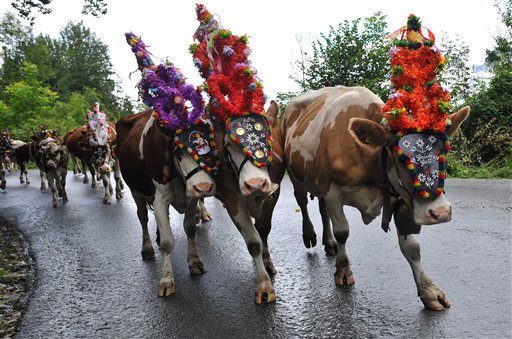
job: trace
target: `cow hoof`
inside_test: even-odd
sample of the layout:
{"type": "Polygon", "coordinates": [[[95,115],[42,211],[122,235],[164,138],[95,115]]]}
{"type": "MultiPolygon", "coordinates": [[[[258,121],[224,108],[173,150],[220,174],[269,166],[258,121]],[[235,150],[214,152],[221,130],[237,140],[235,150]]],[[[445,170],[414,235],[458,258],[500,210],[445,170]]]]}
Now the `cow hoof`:
{"type": "Polygon", "coordinates": [[[265,258],[263,259],[265,268],[268,274],[272,276],[277,274],[277,271],[274,265],[273,264],[272,260],[269,258],[265,259],[265,258]]]}
{"type": "Polygon", "coordinates": [[[47,189],[45,185],[41,185],[40,188],[41,191],[43,191],[47,189]]]}
{"type": "Polygon", "coordinates": [[[58,203],[56,202],[53,203],[53,208],[58,208],[58,203]]]}
{"type": "Polygon", "coordinates": [[[109,197],[110,198],[105,198],[103,199],[103,203],[107,205],[110,204],[111,204],[111,198],[109,197]]]}
{"type": "Polygon", "coordinates": [[[449,302],[446,298],[444,293],[438,288],[433,289],[435,290],[429,292],[427,296],[421,296],[420,298],[425,307],[432,310],[439,311],[446,309],[444,308],[448,308],[451,306],[449,302]]]}
{"type": "Polygon", "coordinates": [[[116,199],[119,200],[123,198],[123,193],[121,192],[117,192],[116,195],[116,199]]]}
{"type": "Polygon", "coordinates": [[[256,290],[255,297],[255,303],[257,304],[261,304],[264,300],[268,303],[273,302],[275,302],[276,298],[276,294],[274,290],[271,285],[265,287],[259,288],[256,290]]]}
{"type": "Polygon", "coordinates": [[[195,275],[205,273],[207,272],[207,267],[201,260],[197,259],[193,260],[190,260],[188,265],[190,273],[195,275]]]}
{"type": "Polygon", "coordinates": [[[4,190],[6,189],[6,183],[2,183],[4,182],[0,183],[0,188],[4,190]]]}
{"type": "Polygon", "coordinates": [[[310,235],[303,234],[303,239],[305,247],[308,248],[315,247],[317,243],[316,236],[315,232],[314,234],[310,235]]]}
{"type": "Polygon", "coordinates": [[[160,281],[158,289],[158,296],[160,296],[160,297],[173,295],[175,292],[175,284],[173,279],[171,278],[162,278],[160,281]]]}
{"type": "Polygon", "coordinates": [[[151,247],[152,248],[144,249],[141,251],[141,255],[143,259],[143,260],[147,261],[151,260],[155,258],[154,251],[155,250],[151,247]]]}
{"type": "Polygon", "coordinates": [[[350,285],[354,284],[354,278],[351,270],[350,267],[346,267],[342,268],[337,268],[335,275],[335,283],[337,286],[350,285]]]}
{"type": "Polygon", "coordinates": [[[27,178],[26,183],[26,185],[30,185],[30,182],[27,178]]]}
{"type": "Polygon", "coordinates": [[[201,221],[204,222],[211,221],[212,219],[208,212],[201,212],[201,221]]]}

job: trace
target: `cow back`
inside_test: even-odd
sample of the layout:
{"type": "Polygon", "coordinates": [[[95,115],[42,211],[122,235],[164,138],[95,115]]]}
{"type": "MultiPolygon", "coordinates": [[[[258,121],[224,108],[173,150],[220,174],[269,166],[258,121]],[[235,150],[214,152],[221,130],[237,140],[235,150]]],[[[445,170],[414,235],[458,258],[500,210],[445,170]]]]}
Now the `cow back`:
{"type": "Polygon", "coordinates": [[[350,185],[372,185],[379,182],[380,174],[376,167],[378,158],[376,149],[366,149],[354,141],[348,129],[349,119],[355,117],[364,118],[379,122],[382,118],[382,100],[366,88],[360,87],[328,87],[320,90],[312,91],[292,99],[288,105],[280,122],[280,132],[284,136],[283,141],[284,156],[289,170],[299,181],[307,183],[309,191],[316,195],[325,195],[333,183],[339,186],[350,185]]]}
{"type": "Polygon", "coordinates": [[[164,157],[164,151],[169,148],[169,142],[160,132],[155,124],[148,128],[146,126],[151,117],[152,110],[148,110],[136,114],[122,117],[115,125],[117,135],[116,144],[116,153],[120,163],[121,172],[124,180],[131,189],[149,196],[154,194],[155,190],[152,179],[160,183],[164,183],[163,175],[164,157]]]}

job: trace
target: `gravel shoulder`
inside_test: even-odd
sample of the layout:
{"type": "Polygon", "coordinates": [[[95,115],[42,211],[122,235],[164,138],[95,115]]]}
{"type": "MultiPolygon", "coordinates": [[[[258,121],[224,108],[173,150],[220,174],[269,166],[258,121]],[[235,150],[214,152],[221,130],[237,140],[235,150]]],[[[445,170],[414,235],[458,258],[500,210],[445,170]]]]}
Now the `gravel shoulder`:
{"type": "Polygon", "coordinates": [[[31,275],[31,260],[26,242],[23,238],[22,234],[12,227],[0,216],[0,317],[0,338],[13,338],[16,334],[20,322],[28,301],[29,283],[31,275]]]}

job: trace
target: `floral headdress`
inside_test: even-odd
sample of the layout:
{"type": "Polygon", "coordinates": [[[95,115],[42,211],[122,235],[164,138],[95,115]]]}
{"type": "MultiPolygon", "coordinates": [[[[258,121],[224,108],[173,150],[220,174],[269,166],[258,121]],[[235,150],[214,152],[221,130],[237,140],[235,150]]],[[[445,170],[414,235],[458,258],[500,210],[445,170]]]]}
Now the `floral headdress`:
{"type": "Polygon", "coordinates": [[[389,98],[383,108],[383,118],[382,123],[395,133],[394,143],[396,152],[407,165],[412,174],[416,190],[419,195],[425,198],[437,197],[444,192],[444,181],[446,177],[445,162],[447,153],[449,149],[449,142],[445,132],[446,126],[452,124],[447,115],[451,107],[449,91],[438,83],[437,76],[445,67],[446,61],[435,44],[434,34],[429,30],[421,26],[420,19],[412,13],[408,18],[407,24],[391,34],[388,38],[395,38],[395,44],[390,51],[391,81],[395,91],[389,98]]]}
{"type": "Polygon", "coordinates": [[[256,166],[266,166],[270,164],[272,156],[272,152],[270,144],[270,126],[264,109],[265,97],[261,80],[256,75],[257,71],[252,67],[248,57],[251,53],[247,36],[236,36],[230,31],[221,27],[219,23],[207,9],[201,4],[196,4],[196,10],[197,18],[200,23],[193,37],[198,41],[190,46],[190,51],[193,56],[193,60],[201,76],[205,79],[204,87],[210,98],[207,108],[214,120],[226,123],[226,128],[232,140],[241,146],[256,166]],[[235,129],[239,133],[229,133],[235,129]]]}
{"type": "Polygon", "coordinates": [[[146,49],[144,42],[138,37],[131,32],[125,34],[127,42],[131,47],[137,59],[138,67],[142,74],[142,78],[137,85],[139,91],[139,95],[145,104],[153,108],[156,117],[161,127],[174,131],[180,129],[185,129],[194,124],[196,120],[200,118],[204,112],[204,102],[199,90],[193,86],[185,83],[185,78],[179,69],[171,63],[167,61],[163,64],[156,66],[153,62],[146,49]],[[192,107],[186,105],[190,103],[192,107]]]}
{"type": "Polygon", "coordinates": [[[217,157],[218,150],[213,139],[213,128],[208,122],[202,119],[204,112],[204,102],[200,89],[186,83],[182,72],[168,61],[156,66],[150,56],[143,41],[131,32],[125,34],[126,39],[137,59],[138,68],[142,73],[142,78],[138,83],[139,95],[145,104],[153,108],[153,116],[163,131],[174,136],[174,142],[178,147],[187,151],[201,167],[205,171],[212,174],[216,172],[221,163],[217,157]]]}
{"type": "Polygon", "coordinates": [[[106,113],[100,111],[98,102],[95,102],[92,112],[88,110],[87,117],[88,122],[87,124],[87,128],[89,139],[89,144],[92,146],[98,146],[96,145],[105,146],[110,140],[110,136],[106,113]]]}

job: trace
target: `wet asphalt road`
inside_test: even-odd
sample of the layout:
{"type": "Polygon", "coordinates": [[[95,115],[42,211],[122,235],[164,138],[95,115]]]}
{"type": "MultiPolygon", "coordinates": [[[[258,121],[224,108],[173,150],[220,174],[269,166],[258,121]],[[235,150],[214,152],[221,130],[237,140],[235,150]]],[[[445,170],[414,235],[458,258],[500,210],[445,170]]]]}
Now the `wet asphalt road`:
{"type": "MultiPolygon", "coordinates": [[[[28,304],[17,338],[511,338],[511,258],[512,180],[471,180],[449,179],[446,185],[448,197],[454,206],[454,218],[450,223],[423,228],[418,238],[422,246],[423,263],[428,273],[447,295],[452,307],[442,312],[426,311],[417,296],[411,270],[399,250],[394,225],[390,234],[380,229],[380,219],[364,226],[356,209],[345,209],[352,230],[347,247],[355,279],[354,286],[336,287],[334,283],[334,258],[326,256],[322,246],[306,250],[301,237],[301,216],[294,200],[290,183],[286,178],[282,185],[283,190],[274,215],[274,227],[269,238],[270,251],[279,273],[272,280],[278,297],[276,303],[257,305],[253,302],[256,285],[255,269],[242,237],[231,222],[220,202],[211,197],[205,202],[214,220],[198,226],[197,239],[199,253],[210,271],[200,276],[189,275],[186,259],[186,237],[182,227],[183,217],[172,210],[171,219],[176,242],[173,263],[177,292],[171,297],[159,298],[156,291],[162,262],[157,250],[155,261],[144,262],[140,255],[141,231],[129,190],[125,188],[125,198],[108,206],[102,204],[103,186],[93,189],[81,183],[81,178],[69,172],[67,189],[70,202],[56,209],[52,209],[50,192],[39,192],[39,176],[33,169],[30,173],[32,184],[26,188],[18,183],[18,173],[7,176],[7,190],[0,193],[0,214],[23,233],[28,242],[35,267],[35,276],[28,304]]],[[[321,227],[316,201],[310,202],[310,210],[320,243],[321,227]]],[[[154,240],[155,222],[151,215],[150,230],[154,240]]]]}

